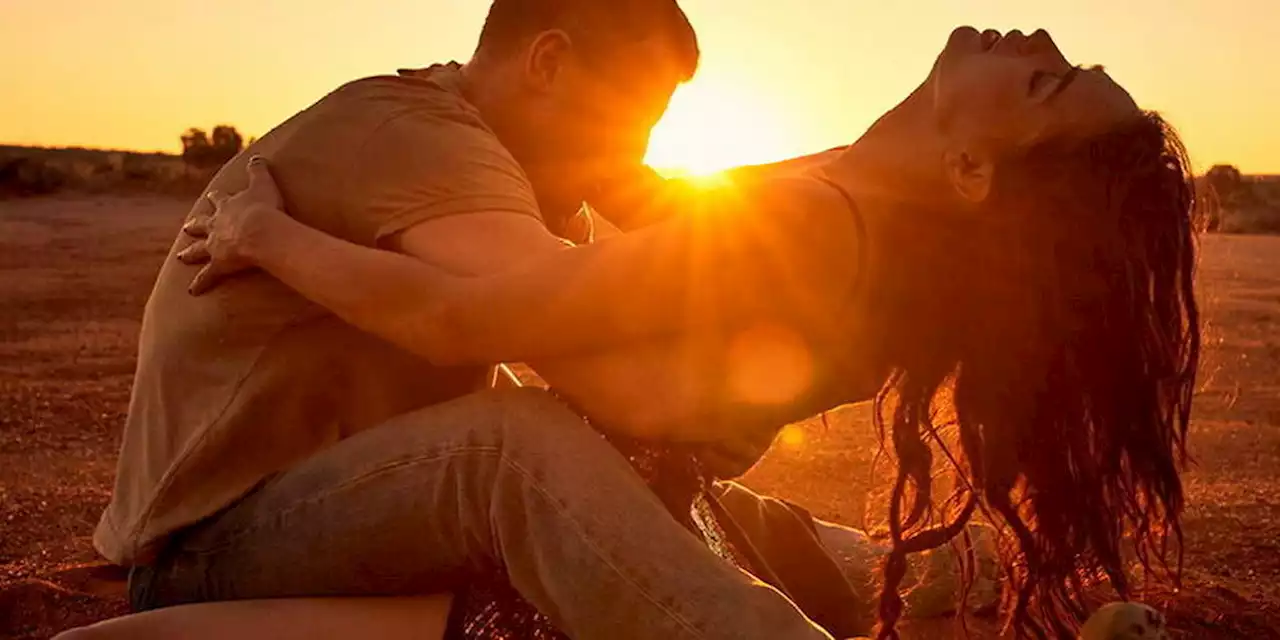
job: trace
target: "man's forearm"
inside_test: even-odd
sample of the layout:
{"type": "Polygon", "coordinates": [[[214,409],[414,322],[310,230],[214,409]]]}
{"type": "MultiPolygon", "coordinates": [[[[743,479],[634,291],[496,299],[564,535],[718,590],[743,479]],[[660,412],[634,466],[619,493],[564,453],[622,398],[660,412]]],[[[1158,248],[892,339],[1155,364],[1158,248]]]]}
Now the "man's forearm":
{"type": "Polygon", "coordinates": [[[447,298],[451,282],[463,280],[409,256],[357,245],[309,227],[283,214],[259,218],[243,247],[253,263],[311,301],[323,307],[350,324],[381,337],[432,362],[441,363],[453,355],[449,337],[441,332],[448,324],[436,320],[437,301],[447,298]]]}

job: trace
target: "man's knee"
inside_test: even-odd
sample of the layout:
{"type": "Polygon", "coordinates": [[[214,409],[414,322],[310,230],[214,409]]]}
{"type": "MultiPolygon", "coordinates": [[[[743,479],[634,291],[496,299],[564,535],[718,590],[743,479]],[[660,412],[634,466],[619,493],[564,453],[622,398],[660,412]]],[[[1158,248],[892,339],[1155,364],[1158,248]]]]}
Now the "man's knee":
{"type": "Polygon", "coordinates": [[[512,421],[560,424],[561,423],[584,424],[585,420],[547,390],[533,387],[498,389],[488,392],[492,402],[501,408],[505,418],[512,421]]]}
{"type": "Polygon", "coordinates": [[[584,420],[566,405],[545,390],[526,387],[483,391],[442,404],[399,416],[389,424],[405,429],[397,437],[405,444],[404,439],[423,438],[424,445],[439,446],[441,436],[447,433],[446,439],[466,446],[490,448],[521,452],[574,449],[590,446],[603,439],[584,420]]]}
{"type": "Polygon", "coordinates": [[[604,442],[600,434],[591,427],[585,419],[549,392],[540,388],[525,388],[493,390],[491,399],[498,409],[494,426],[500,430],[506,447],[527,450],[578,448],[584,446],[595,446],[604,442]]]}

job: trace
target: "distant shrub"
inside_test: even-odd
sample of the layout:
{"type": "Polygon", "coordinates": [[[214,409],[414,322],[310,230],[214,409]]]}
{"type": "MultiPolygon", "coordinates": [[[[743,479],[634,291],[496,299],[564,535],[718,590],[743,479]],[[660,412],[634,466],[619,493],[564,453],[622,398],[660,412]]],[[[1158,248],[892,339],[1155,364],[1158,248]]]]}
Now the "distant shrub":
{"type": "Polygon", "coordinates": [[[1245,233],[1280,234],[1280,183],[1270,183],[1256,180],[1250,181],[1246,180],[1246,195],[1240,196],[1233,202],[1224,206],[1221,218],[1220,230],[1229,233],[1245,233]]]}
{"type": "Polygon", "coordinates": [[[194,128],[182,134],[183,153],[179,155],[96,150],[76,147],[52,148],[0,146],[0,197],[20,197],[46,195],[64,191],[75,191],[92,193],[141,192],[193,195],[201,192],[219,168],[244,148],[244,138],[233,126],[219,125],[209,134],[194,128]]]}
{"type": "Polygon", "coordinates": [[[1260,204],[1231,210],[1224,213],[1219,230],[1225,233],[1260,234],[1280,234],[1280,206],[1260,204]]]}
{"type": "Polygon", "coordinates": [[[1244,175],[1235,167],[1228,165],[1215,165],[1202,177],[1200,186],[1204,188],[1211,213],[1209,224],[1210,230],[1228,233],[1280,234],[1280,178],[1274,177],[1244,175]]]}
{"type": "Polygon", "coordinates": [[[213,130],[211,135],[198,128],[191,128],[181,136],[183,149],[182,158],[189,167],[199,170],[217,169],[237,155],[244,147],[244,138],[234,127],[227,125],[218,125],[213,130]]]}
{"type": "Polygon", "coordinates": [[[177,195],[196,195],[203,189],[216,169],[193,169],[186,166],[181,158],[175,155],[96,151],[80,149],[57,149],[0,147],[0,197],[25,197],[47,195],[64,192],[105,193],[159,193],[177,195]]]}
{"type": "Polygon", "coordinates": [[[0,164],[0,192],[6,192],[20,196],[45,195],[55,193],[66,188],[71,179],[67,169],[40,158],[18,157],[9,159],[0,164]]]}

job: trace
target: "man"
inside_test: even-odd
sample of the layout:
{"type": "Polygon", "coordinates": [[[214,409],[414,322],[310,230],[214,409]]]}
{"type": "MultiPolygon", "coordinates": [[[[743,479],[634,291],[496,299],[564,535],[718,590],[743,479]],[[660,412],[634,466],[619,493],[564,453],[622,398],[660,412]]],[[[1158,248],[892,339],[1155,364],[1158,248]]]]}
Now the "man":
{"type": "MultiPolygon", "coordinates": [[[[259,598],[420,594],[450,589],[478,572],[503,570],[520,593],[574,638],[827,638],[785,595],[723,562],[679,526],[618,453],[561,403],[539,391],[485,391],[487,370],[437,367],[344,324],[263,275],[239,278],[198,299],[187,295],[194,269],[168,260],[145,311],[138,368],[113,498],[94,536],[95,546],[110,560],[133,567],[131,599],[138,610],[195,601],[259,598]]],[[[694,32],[673,0],[631,0],[603,5],[591,0],[496,0],[472,61],[363,80],[344,86],[264,136],[249,151],[269,158],[284,195],[305,223],[352,241],[386,248],[463,273],[488,274],[584,238],[578,205],[605,176],[639,164],[649,135],[677,85],[692,76],[699,56],[694,32]]],[[[659,345],[603,365],[589,358],[530,363],[555,386],[611,404],[638,422],[672,404],[652,401],[654,391],[671,387],[673,353],[659,345]]],[[[225,167],[209,188],[228,193],[242,188],[246,154],[225,167]]],[[[836,606],[828,627],[845,625],[836,606]]],[[[208,212],[203,198],[192,216],[208,212]]]]}

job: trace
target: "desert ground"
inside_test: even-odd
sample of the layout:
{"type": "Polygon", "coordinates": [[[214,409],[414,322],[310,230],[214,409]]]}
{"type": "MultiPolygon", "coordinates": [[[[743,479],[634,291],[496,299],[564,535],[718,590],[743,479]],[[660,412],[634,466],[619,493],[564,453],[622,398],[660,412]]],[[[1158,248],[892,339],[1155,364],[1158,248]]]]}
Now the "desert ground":
{"type": "MultiPolygon", "coordinates": [[[[140,318],[152,281],[189,205],[186,201],[156,197],[64,197],[0,201],[0,638],[39,638],[124,611],[118,572],[99,565],[88,540],[109,494],[119,437],[128,402],[140,318]]],[[[1280,639],[1280,237],[1213,235],[1205,238],[1199,289],[1207,320],[1207,349],[1191,438],[1195,463],[1185,476],[1188,489],[1184,584],[1179,592],[1153,587],[1144,599],[1167,612],[1177,638],[1280,639]]],[[[856,525],[875,526],[869,468],[876,448],[867,407],[854,407],[834,413],[828,421],[788,428],[768,457],[747,479],[750,486],[799,501],[822,517],[856,525]]],[[[914,638],[950,637],[951,623],[916,628],[914,638]]],[[[977,622],[975,637],[986,637],[990,623],[977,622]]]]}

